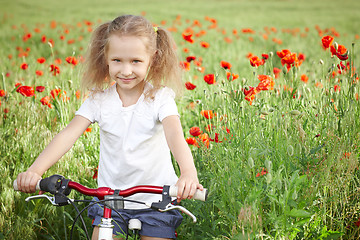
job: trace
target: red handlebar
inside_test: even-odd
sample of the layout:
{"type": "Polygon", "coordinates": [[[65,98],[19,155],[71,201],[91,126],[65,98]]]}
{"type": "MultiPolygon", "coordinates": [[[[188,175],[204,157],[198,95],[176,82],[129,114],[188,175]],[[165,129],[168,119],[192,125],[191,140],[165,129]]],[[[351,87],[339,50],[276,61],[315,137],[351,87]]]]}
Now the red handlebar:
{"type": "MultiPolygon", "coordinates": [[[[69,180],[68,187],[71,189],[73,189],[85,195],[90,196],[94,196],[100,199],[100,200],[104,199],[104,196],[109,195],[113,195],[115,191],[112,189],[108,187],[102,187],[95,189],[88,188],[76,182],[70,181],[69,180]]],[[[126,197],[130,196],[137,193],[145,193],[162,194],[163,188],[164,187],[155,186],[139,185],[141,186],[137,186],[124,190],[120,190],[119,192],[119,196],[126,197]]]]}
{"type": "MultiPolygon", "coordinates": [[[[66,179],[62,176],[58,175],[53,175],[39,181],[35,188],[38,190],[42,190],[53,194],[60,193],[67,195],[69,194],[71,189],[73,189],[85,195],[97,197],[101,200],[107,195],[114,195],[115,191],[117,191],[116,194],[123,197],[127,197],[137,193],[142,193],[163,194],[164,188],[166,186],[161,186],[141,185],[133,187],[123,190],[114,190],[108,187],[102,187],[95,189],[88,188],[76,182],[66,179]]],[[[194,193],[193,199],[205,201],[207,198],[208,192],[206,188],[202,191],[198,190],[194,193]]],[[[177,197],[177,187],[173,185],[174,186],[167,186],[167,194],[171,197],[177,197]]],[[[14,190],[18,190],[16,179],[13,183],[14,190]]]]}

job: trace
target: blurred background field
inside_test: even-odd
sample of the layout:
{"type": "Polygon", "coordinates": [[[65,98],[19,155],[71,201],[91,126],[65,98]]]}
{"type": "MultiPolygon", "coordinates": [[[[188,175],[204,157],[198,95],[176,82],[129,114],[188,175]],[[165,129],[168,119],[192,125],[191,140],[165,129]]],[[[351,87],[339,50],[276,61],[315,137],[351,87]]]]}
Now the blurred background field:
{"type": "MultiPolygon", "coordinates": [[[[67,239],[75,212],[71,207],[57,208],[50,206],[43,200],[25,204],[24,199],[30,195],[13,192],[11,185],[19,172],[26,170],[46,145],[70,120],[82,102],[79,82],[81,75],[81,62],[92,30],[101,22],[108,21],[122,14],[144,15],[155,24],[171,30],[179,49],[180,60],[184,62],[184,81],[196,85],[194,90],[186,90],[178,102],[184,133],[192,149],[201,182],[211,190],[208,202],[204,203],[189,201],[182,203],[199,218],[199,222],[194,226],[187,217],[178,230],[180,239],[358,239],[360,222],[359,188],[360,118],[358,67],[359,69],[360,2],[355,0],[330,1],[312,0],[237,1],[233,0],[133,1],[68,1],[10,1],[0,0],[0,91],[0,132],[2,143],[0,147],[0,170],[3,176],[0,185],[0,239],[67,239]],[[334,37],[334,42],[347,48],[349,59],[342,61],[323,48],[321,38],[328,35],[334,37]],[[284,48],[305,58],[300,65],[290,67],[289,71],[277,56],[284,48]],[[251,104],[245,93],[258,84],[260,75],[268,76],[275,85],[254,95],[251,104]],[[18,91],[19,84],[34,88],[45,87],[27,97],[18,91]],[[261,56],[268,55],[268,59],[257,68],[250,65],[250,56],[261,56]],[[192,30],[194,43],[185,40],[183,34],[192,30]],[[214,74],[215,83],[204,82],[208,74],[214,74]],[[198,127],[202,134],[194,137],[191,127],[198,127]],[[223,68],[221,60],[231,64],[231,68],[223,68]],[[194,57],[196,61],[187,61],[188,57],[194,57]],[[41,102],[47,96],[47,105],[41,102]],[[281,71],[275,75],[274,67],[281,71]],[[39,58],[44,58],[44,63],[39,63],[39,58]],[[204,41],[210,47],[203,47],[204,41]]],[[[91,187],[96,187],[95,175],[98,155],[98,129],[95,124],[77,142],[72,150],[57,164],[47,172],[46,176],[57,173],[91,187]]],[[[81,226],[77,226],[75,239],[85,239],[81,226]]]]}

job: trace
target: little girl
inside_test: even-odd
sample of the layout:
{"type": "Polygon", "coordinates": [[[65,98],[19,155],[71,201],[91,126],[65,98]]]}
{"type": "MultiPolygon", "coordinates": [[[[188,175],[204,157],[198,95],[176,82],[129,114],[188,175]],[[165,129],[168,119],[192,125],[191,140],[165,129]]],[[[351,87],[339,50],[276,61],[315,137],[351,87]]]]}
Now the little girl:
{"type": "MultiPolygon", "coordinates": [[[[153,27],[151,23],[141,16],[124,15],[99,26],[94,32],[90,43],[86,60],[86,70],[81,83],[87,89],[91,89],[91,94],[82,105],[66,128],[57,134],[26,172],[20,173],[17,178],[19,190],[30,193],[35,191],[35,185],[44,173],[64,155],[91,124],[97,122],[100,129],[100,154],[98,174],[98,186],[116,189],[123,189],[138,185],[169,185],[176,184],[178,188],[177,200],[192,198],[197,189],[203,190],[203,186],[199,183],[191,152],[184,138],[178,112],[174,99],[175,94],[168,86],[182,85],[175,44],[171,36],[165,29],[153,27]],[[171,160],[170,149],[178,164],[181,172],[180,178],[176,176],[171,160]]],[[[161,213],[148,209],[136,209],[140,206],[125,202],[125,208],[122,212],[127,219],[135,216],[142,221],[141,239],[175,239],[175,229],[181,223],[182,217],[177,211],[161,213]]],[[[95,205],[88,213],[94,220],[93,240],[98,238],[98,226],[102,213],[100,206],[95,205]]],[[[139,201],[154,202],[159,201],[161,197],[153,194],[136,194],[130,199],[139,201]]],[[[114,234],[125,231],[125,226],[115,226],[114,234]]]]}

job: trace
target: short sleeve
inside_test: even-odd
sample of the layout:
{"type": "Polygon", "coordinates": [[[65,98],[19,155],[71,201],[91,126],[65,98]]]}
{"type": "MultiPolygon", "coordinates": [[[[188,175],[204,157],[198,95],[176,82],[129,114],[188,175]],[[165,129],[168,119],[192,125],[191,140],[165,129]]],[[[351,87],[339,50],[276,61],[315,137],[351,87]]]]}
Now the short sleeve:
{"type": "Polygon", "coordinates": [[[75,113],[75,115],[79,115],[84,117],[91,121],[92,123],[97,122],[98,122],[99,118],[99,108],[95,98],[89,96],[75,113]]]}
{"type": "Polygon", "coordinates": [[[175,94],[170,88],[164,87],[166,88],[161,89],[158,94],[159,98],[157,100],[159,101],[158,115],[160,121],[161,121],[168,116],[175,115],[179,116],[179,115],[176,103],[174,97],[175,99],[175,94]]]}

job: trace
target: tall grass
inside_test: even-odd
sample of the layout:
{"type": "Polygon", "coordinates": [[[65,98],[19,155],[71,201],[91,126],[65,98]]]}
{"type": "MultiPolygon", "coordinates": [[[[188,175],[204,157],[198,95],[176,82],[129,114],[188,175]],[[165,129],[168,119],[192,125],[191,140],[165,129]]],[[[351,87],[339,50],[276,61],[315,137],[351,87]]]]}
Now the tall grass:
{"type": "MultiPolygon", "coordinates": [[[[208,202],[184,201],[184,205],[199,218],[195,226],[186,217],[178,232],[181,239],[359,239],[359,145],[360,139],[358,63],[358,1],[342,1],[340,12],[337,1],[327,1],[327,6],[321,1],[230,1],[184,1],[180,4],[170,1],[143,1],[136,7],[129,1],[122,1],[116,9],[112,1],[67,3],[35,1],[31,3],[23,1],[1,2],[7,11],[2,12],[0,63],[2,77],[0,88],[7,92],[1,99],[0,130],[3,142],[0,146],[0,169],[3,174],[0,190],[1,213],[0,220],[0,239],[67,239],[75,212],[71,207],[54,208],[42,200],[25,203],[24,199],[29,195],[12,191],[11,185],[18,173],[26,170],[46,145],[71,119],[83,100],[77,97],[82,59],[90,35],[89,27],[94,28],[99,22],[112,19],[120,13],[146,14],[154,23],[168,28],[176,27],[174,34],[182,60],[189,56],[195,56],[198,63],[191,62],[189,71],[184,71],[184,80],[196,84],[195,90],[188,90],[177,100],[185,137],[190,137],[189,128],[197,126],[213,140],[197,137],[198,146],[191,146],[201,182],[211,190],[208,202]],[[349,49],[349,70],[332,76],[341,60],[321,48],[321,36],[336,35],[335,40],[349,49]],[[270,75],[275,81],[274,89],[258,93],[251,105],[245,98],[244,89],[258,84],[257,75],[270,75]],[[305,54],[306,60],[298,67],[292,67],[288,72],[275,52],[283,49],[305,54]],[[31,86],[45,86],[45,92],[36,92],[36,96],[24,97],[16,91],[15,83],[31,86]],[[253,68],[246,57],[250,52],[260,57],[263,52],[270,56],[264,65],[253,68]],[[195,38],[194,45],[184,41],[181,34],[189,26],[196,33],[205,29],[206,34],[195,38]],[[52,89],[61,89],[61,96],[51,97],[52,109],[40,103],[42,97],[49,96],[52,89]],[[231,72],[240,76],[233,81],[228,80],[225,69],[219,65],[222,60],[232,63],[231,72]],[[215,74],[216,84],[209,85],[203,80],[205,74],[215,74]],[[64,61],[67,56],[76,56],[81,62],[74,66],[64,61]],[[60,74],[54,76],[48,67],[55,62],[60,68],[60,74]],[[204,110],[212,110],[213,118],[207,118],[200,113],[204,110]],[[281,69],[280,77],[274,78],[273,67],[281,69]],[[215,28],[209,28],[212,24],[206,17],[218,20],[215,28]],[[306,84],[299,79],[304,73],[310,78],[306,84]],[[201,48],[200,41],[209,42],[210,48],[201,48]],[[255,34],[242,33],[243,28],[251,28],[255,34]],[[39,56],[47,59],[43,65],[37,62],[39,56]],[[29,31],[33,34],[27,41],[22,39],[29,31]],[[25,71],[19,67],[25,61],[29,66],[25,71]],[[36,70],[44,71],[42,76],[35,75],[36,70]],[[191,26],[197,19],[202,26],[191,26]],[[54,41],[53,46],[46,43],[51,37],[54,41]],[[29,47],[28,56],[20,55],[29,47]],[[40,40],[44,34],[48,40],[44,43],[40,40]],[[282,44],[276,43],[273,38],[282,39],[282,44]],[[200,73],[199,64],[206,70],[200,73]],[[239,33],[233,34],[235,28],[239,33]]],[[[93,176],[98,160],[98,128],[95,124],[57,164],[45,174],[61,174],[90,187],[97,186],[93,176]]],[[[84,233],[78,225],[74,239],[84,239],[84,233]]],[[[83,197],[72,192],[71,197],[83,197]]]]}

